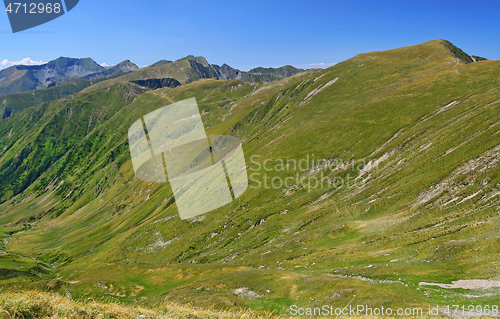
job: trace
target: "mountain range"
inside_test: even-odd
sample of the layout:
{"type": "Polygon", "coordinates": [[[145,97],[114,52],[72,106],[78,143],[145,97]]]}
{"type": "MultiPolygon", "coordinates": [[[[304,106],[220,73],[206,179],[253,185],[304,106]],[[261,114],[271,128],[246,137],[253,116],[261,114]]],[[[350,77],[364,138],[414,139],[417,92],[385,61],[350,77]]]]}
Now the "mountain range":
{"type": "Polygon", "coordinates": [[[304,70],[297,69],[291,66],[286,66],[279,68],[256,68],[246,72],[237,70],[225,64],[221,67],[209,64],[204,57],[197,57],[190,55],[174,62],[165,60],[158,61],[149,67],[141,69],[138,73],[139,67],[128,60],[111,67],[102,67],[93,60],[89,58],[80,59],[61,57],[45,64],[32,66],[16,65],[0,71],[0,113],[3,119],[27,107],[40,103],[55,100],[70,94],[74,94],[98,82],[108,79],[114,79],[102,84],[114,83],[124,80],[131,81],[170,78],[186,83],[203,78],[214,78],[226,80],[235,79],[246,81],[251,81],[258,78],[264,82],[269,83],[292,75],[304,70]]]}
{"type": "MultiPolygon", "coordinates": [[[[390,50],[363,53],[326,69],[298,70],[289,66],[277,69],[258,68],[247,72],[208,64],[204,58],[191,56],[174,62],[162,61],[150,67],[120,72],[61,98],[25,106],[0,121],[0,237],[4,243],[0,255],[0,285],[14,289],[36,289],[53,291],[78,299],[112,300],[145,306],[173,302],[207,308],[239,308],[262,309],[288,315],[290,306],[310,307],[354,305],[427,308],[431,305],[496,305],[500,299],[497,283],[499,279],[500,139],[500,62],[472,57],[448,41],[439,39],[412,46],[390,50]],[[200,216],[181,221],[170,184],[140,182],[135,178],[128,142],[128,128],[138,119],[163,106],[195,97],[208,135],[231,135],[241,139],[250,183],[244,194],[229,204],[200,216]]],[[[60,73],[80,75],[79,81],[95,81],[77,70],[60,73]]]]}
{"type": "Polygon", "coordinates": [[[0,71],[0,94],[14,93],[55,86],[59,82],[63,80],[71,79],[106,71],[106,69],[98,64],[90,58],[79,59],[66,58],[62,57],[44,64],[31,66],[19,65],[15,65],[0,71]]]}

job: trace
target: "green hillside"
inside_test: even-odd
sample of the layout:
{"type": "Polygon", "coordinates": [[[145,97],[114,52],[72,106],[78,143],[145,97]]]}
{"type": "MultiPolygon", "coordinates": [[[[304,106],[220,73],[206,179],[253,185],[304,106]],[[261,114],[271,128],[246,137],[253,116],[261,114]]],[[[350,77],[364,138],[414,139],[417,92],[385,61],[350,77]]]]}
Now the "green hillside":
{"type": "Polygon", "coordinates": [[[56,86],[44,89],[39,89],[23,92],[0,95],[0,114],[2,118],[6,118],[14,114],[32,106],[41,103],[56,100],[68,95],[76,93],[92,85],[94,81],[79,79],[74,80],[69,80],[56,86]]]}
{"type": "Polygon", "coordinates": [[[449,284],[460,279],[500,280],[499,198],[500,125],[500,61],[469,61],[446,40],[434,40],[415,46],[362,54],[324,70],[308,70],[269,84],[257,81],[201,79],[188,59],[142,69],[92,86],[75,95],[31,107],[0,122],[0,234],[4,244],[0,267],[5,274],[0,283],[14,289],[47,289],[77,297],[136,303],[147,306],[173,301],[203,307],[227,308],[240,307],[286,313],[291,305],[344,307],[348,303],[376,306],[426,307],[430,305],[499,305],[500,288],[466,290],[420,285],[424,282],[449,284]],[[198,217],[180,220],[169,184],[139,182],[135,179],[128,146],[128,127],[139,118],[164,105],[195,96],[208,135],[228,134],[242,139],[250,184],[246,192],[232,203],[198,217]],[[173,78],[184,85],[150,90],[129,81],[173,78]]]}

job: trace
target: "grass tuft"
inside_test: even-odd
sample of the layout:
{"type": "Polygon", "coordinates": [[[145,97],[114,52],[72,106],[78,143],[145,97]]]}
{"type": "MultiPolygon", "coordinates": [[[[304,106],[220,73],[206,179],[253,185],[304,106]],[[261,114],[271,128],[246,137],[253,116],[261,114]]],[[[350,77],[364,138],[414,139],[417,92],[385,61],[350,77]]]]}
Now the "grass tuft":
{"type": "Polygon", "coordinates": [[[195,308],[188,305],[181,305],[174,303],[166,303],[152,309],[149,309],[138,306],[125,305],[113,302],[109,303],[97,302],[91,298],[83,301],[73,299],[53,293],[38,291],[16,292],[5,291],[0,293],[0,317],[6,319],[21,318],[25,319],[34,318],[76,318],[80,319],[87,318],[177,318],[219,318],[223,319],[228,318],[280,318],[269,312],[248,310],[228,311],[195,308]]]}

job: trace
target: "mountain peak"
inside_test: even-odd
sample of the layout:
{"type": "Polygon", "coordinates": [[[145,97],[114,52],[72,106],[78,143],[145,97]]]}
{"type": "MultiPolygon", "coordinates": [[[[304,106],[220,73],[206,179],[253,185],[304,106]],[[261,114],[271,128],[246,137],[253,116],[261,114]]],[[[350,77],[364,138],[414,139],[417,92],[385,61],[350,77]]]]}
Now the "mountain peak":
{"type": "Polygon", "coordinates": [[[448,40],[440,39],[442,44],[454,57],[459,59],[466,64],[474,62],[470,56],[462,50],[449,41],[448,40]]]}
{"type": "Polygon", "coordinates": [[[209,64],[206,59],[202,56],[199,56],[189,55],[185,57],[180,59],[176,60],[176,62],[178,61],[189,60],[195,61],[199,63],[205,67],[209,67],[209,64]]]}
{"type": "Polygon", "coordinates": [[[150,67],[154,67],[159,66],[170,63],[173,61],[163,59],[161,60],[160,60],[149,66],[150,67]]]}
{"type": "Polygon", "coordinates": [[[96,63],[93,59],[89,58],[78,58],[62,57],[57,58],[57,59],[50,61],[48,63],[36,67],[40,68],[44,66],[50,68],[55,68],[59,69],[69,67],[75,65],[82,66],[86,68],[88,68],[92,70],[98,70],[102,67],[96,63]]]}
{"type": "Polygon", "coordinates": [[[138,70],[139,68],[139,66],[134,63],[133,63],[129,60],[124,60],[111,68],[116,69],[118,68],[122,70],[124,69],[133,70],[138,70]]]}
{"type": "Polygon", "coordinates": [[[428,44],[435,45],[446,48],[447,51],[449,51],[453,57],[458,59],[462,62],[466,64],[484,60],[488,60],[485,58],[468,54],[448,40],[444,39],[435,39],[421,44],[423,45],[428,44]]]}
{"type": "Polygon", "coordinates": [[[434,62],[447,63],[454,59],[467,64],[486,59],[476,56],[471,56],[447,40],[441,39],[435,39],[415,45],[402,47],[383,51],[375,51],[358,54],[354,59],[362,64],[378,57],[390,64],[395,60],[410,64],[420,64],[424,61],[429,61],[431,58],[434,62]]]}

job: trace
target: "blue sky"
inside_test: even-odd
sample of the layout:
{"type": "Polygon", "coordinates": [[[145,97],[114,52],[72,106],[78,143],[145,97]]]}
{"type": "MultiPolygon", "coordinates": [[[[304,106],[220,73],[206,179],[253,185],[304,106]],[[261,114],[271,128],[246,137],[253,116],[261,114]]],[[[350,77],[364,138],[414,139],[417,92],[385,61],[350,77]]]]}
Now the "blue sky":
{"type": "Polygon", "coordinates": [[[210,63],[221,65],[225,63],[244,71],[257,66],[274,67],[289,64],[304,68],[328,66],[364,52],[388,49],[421,43],[432,39],[441,38],[449,40],[468,53],[482,56],[492,59],[500,59],[500,1],[292,1],[178,1],[80,0],[79,4],[70,12],[59,18],[36,28],[12,34],[6,13],[0,13],[0,60],[4,65],[27,58],[38,61],[50,61],[60,56],[79,57],[92,57],[97,63],[115,64],[128,59],[140,66],[149,65],[161,59],[174,60],[190,54],[205,56],[210,63]]]}

